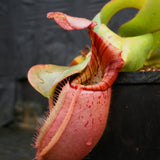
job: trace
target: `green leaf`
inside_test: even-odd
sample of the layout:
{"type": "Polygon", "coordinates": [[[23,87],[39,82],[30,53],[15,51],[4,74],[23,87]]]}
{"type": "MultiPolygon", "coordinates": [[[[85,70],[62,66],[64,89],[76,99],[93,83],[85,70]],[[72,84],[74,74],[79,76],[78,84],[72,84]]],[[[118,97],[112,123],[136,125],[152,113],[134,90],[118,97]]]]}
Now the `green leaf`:
{"type": "Polygon", "coordinates": [[[93,19],[92,21],[96,22],[97,24],[94,28],[94,30],[97,34],[98,32],[98,30],[101,24],[100,13],[98,13],[93,19]]]}
{"type": "MultiPolygon", "coordinates": [[[[153,45],[148,55],[146,60],[145,65],[153,66],[154,65],[158,66],[160,63],[160,31],[159,33],[160,27],[160,14],[159,10],[160,6],[160,1],[158,0],[147,0],[149,1],[141,0],[139,1],[135,0],[131,1],[123,0],[113,0],[115,1],[111,1],[104,6],[101,12],[101,22],[107,24],[114,14],[121,10],[122,9],[132,7],[140,9],[140,10],[136,16],[131,20],[120,27],[118,34],[123,37],[128,37],[141,35],[149,33],[152,33],[153,39],[153,43],[149,44],[149,46],[153,45]]],[[[144,50],[142,53],[142,46],[140,50],[138,50],[136,46],[135,50],[137,51],[138,57],[139,57],[144,54],[144,50]]],[[[146,50],[148,50],[148,46],[146,46],[146,50]]],[[[135,45],[134,41],[132,45],[135,45]]],[[[128,62],[126,61],[129,64],[130,59],[128,62]]],[[[118,42],[114,42],[115,44],[118,42]]],[[[124,66],[128,66],[127,64],[124,66]]],[[[129,56],[130,57],[131,53],[129,56]]],[[[140,60],[142,63],[141,59],[140,60]]]]}
{"type": "Polygon", "coordinates": [[[145,63],[145,65],[151,66],[155,66],[160,67],[160,31],[153,33],[154,42],[153,43],[152,49],[151,49],[149,54],[145,63]]]}
{"type": "Polygon", "coordinates": [[[144,5],[136,16],[131,20],[120,27],[119,31],[119,35],[124,36],[133,36],[140,35],[148,33],[151,33],[160,30],[160,0],[148,0],[148,2],[144,5]]]}
{"type": "Polygon", "coordinates": [[[140,69],[144,64],[151,48],[152,48],[153,42],[153,38],[152,34],[146,34],[142,35],[133,37],[129,37],[123,38],[123,49],[122,56],[125,61],[125,63],[121,71],[136,71],[140,69]]]}
{"type": "Polygon", "coordinates": [[[138,70],[143,66],[146,59],[153,44],[153,38],[152,34],[148,34],[132,37],[121,37],[113,32],[106,26],[103,24],[99,27],[98,34],[100,35],[106,40],[108,41],[114,46],[122,50],[122,57],[125,62],[124,66],[122,67],[121,71],[134,71],[138,70]]]}
{"type": "Polygon", "coordinates": [[[53,64],[45,65],[38,65],[34,66],[29,70],[28,75],[28,79],[32,86],[40,93],[44,96],[48,98],[51,96],[52,96],[53,93],[57,84],[64,79],[68,77],[77,73],[80,73],[87,65],[90,59],[90,57],[87,57],[84,61],[77,65],[69,67],[52,65],[53,64]]]}
{"type": "Polygon", "coordinates": [[[110,19],[119,11],[126,8],[134,8],[141,9],[144,4],[145,4],[147,0],[112,0],[109,2],[102,8],[101,13],[101,23],[105,24],[107,25],[110,19]]]}
{"type": "Polygon", "coordinates": [[[110,43],[114,46],[120,49],[122,49],[123,42],[123,38],[118,35],[111,30],[105,25],[103,24],[101,24],[98,31],[98,34],[101,36],[110,43]]]}

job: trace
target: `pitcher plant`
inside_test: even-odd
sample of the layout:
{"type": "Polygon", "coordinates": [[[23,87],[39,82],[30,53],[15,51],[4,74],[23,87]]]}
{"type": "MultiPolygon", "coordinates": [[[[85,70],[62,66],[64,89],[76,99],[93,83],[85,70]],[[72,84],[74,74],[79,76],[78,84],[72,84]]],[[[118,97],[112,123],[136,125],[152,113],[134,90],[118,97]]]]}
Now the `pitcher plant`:
{"type": "Polygon", "coordinates": [[[160,2],[156,0],[133,0],[129,1],[125,0],[112,0],[104,6],[100,12],[94,17],[92,21],[84,18],[73,17],[60,12],[49,12],[46,16],[50,19],[54,19],[59,26],[64,29],[69,31],[74,30],[81,30],[87,28],[91,43],[91,50],[84,54],[77,57],[72,61],[70,66],[59,66],[51,64],[39,65],[33,66],[28,73],[28,79],[31,85],[39,92],[49,100],[49,107],[47,115],[36,139],[35,146],[37,149],[36,159],[41,160],[81,160],[90,152],[100,139],[106,126],[109,111],[111,96],[111,87],[118,75],[119,71],[136,71],[143,67],[143,65],[158,65],[160,54],[159,36],[160,22],[155,20],[160,19],[160,14],[156,8],[160,6],[160,2]],[[138,14],[132,20],[121,26],[118,35],[106,26],[113,15],[122,9],[126,8],[131,7],[139,9],[138,14]],[[155,19],[153,23],[148,26],[145,25],[149,23],[149,19],[155,19]],[[155,14],[149,14],[150,12],[155,14]],[[146,17],[145,21],[143,17],[146,17]]]}

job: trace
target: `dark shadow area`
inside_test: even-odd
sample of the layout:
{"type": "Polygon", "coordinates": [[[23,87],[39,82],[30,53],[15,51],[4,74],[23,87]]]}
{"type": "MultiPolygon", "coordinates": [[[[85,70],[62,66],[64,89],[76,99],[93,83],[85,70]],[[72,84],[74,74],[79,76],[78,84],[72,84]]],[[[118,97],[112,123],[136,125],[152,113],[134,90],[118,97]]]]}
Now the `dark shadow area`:
{"type": "Polygon", "coordinates": [[[4,128],[0,128],[0,159],[5,160],[12,160],[10,159],[17,160],[31,160],[34,158],[35,154],[35,149],[30,145],[33,144],[32,138],[34,134],[33,135],[33,131],[29,130],[24,130],[16,128],[10,128],[6,127],[4,128]]]}

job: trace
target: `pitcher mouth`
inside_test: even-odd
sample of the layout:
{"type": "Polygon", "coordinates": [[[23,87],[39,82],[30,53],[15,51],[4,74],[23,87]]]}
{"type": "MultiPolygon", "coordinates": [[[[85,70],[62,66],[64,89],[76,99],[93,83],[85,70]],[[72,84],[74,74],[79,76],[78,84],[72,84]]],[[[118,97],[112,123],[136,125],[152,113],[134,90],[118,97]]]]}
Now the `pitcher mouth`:
{"type": "Polygon", "coordinates": [[[122,51],[118,49],[105,40],[100,36],[93,30],[89,28],[88,32],[91,40],[92,48],[92,52],[90,60],[88,64],[82,73],[79,74],[71,83],[71,87],[76,88],[79,86],[83,89],[86,90],[99,91],[103,91],[107,89],[112,86],[113,83],[117,77],[119,72],[122,67],[124,63],[123,58],[122,60],[121,55],[122,51]]]}
{"type": "Polygon", "coordinates": [[[85,85],[73,83],[71,83],[71,87],[77,89],[79,87],[84,90],[95,91],[105,91],[108,87],[109,89],[109,85],[106,83],[104,82],[106,81],[102,82],[101,82],[97,84],[91,85],[85,85]]]}
{"type": "Polygon", "coordinates": [[[79,83],[74,80],[70,82],[70,85],[71,87],[76,89],[80,87],[81,89],[91,91],[103,91],[110,87],[109,84],[106,83],[104,79],[101,71],[100,70],[99,68],[99,73],[98,71],[96,75],[92,75],[90,79],[86,79],[86,81],[82,82],[82,81],[81,76],[80,74],[77,80],[78,81],[79,81],[82,83],[79,83]]]}

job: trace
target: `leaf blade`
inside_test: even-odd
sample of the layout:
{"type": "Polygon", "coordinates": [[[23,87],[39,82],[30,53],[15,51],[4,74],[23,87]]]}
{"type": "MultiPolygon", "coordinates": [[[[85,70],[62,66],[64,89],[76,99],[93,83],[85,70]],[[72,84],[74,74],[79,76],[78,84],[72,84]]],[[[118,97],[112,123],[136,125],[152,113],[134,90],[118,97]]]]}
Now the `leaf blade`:
{"type": "Polygon", "coordinates": [[[87,65],[90,59],[90,57],[87,57],[84,61],[79,64],[70,67],[60,66],[50,64],[46,65],[38,65],[34,66],[29,70],[28,75],[28,79],[30,83],[39,93],[48,98],[52,95],[57,84],[64,79],[68,77],[77,73],[80,73],[87,65]]]}

